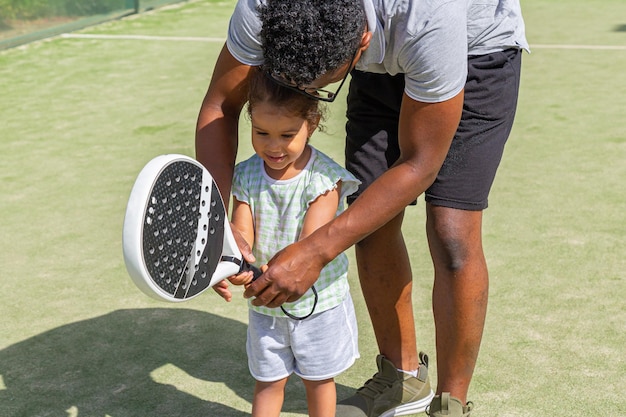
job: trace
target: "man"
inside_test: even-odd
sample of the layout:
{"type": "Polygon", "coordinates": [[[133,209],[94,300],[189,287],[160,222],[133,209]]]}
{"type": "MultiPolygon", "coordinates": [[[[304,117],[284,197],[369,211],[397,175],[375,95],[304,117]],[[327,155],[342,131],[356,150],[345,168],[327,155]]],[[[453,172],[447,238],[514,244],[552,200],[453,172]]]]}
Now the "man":
{"type": "MultiPolygon", "coordinates": [[[[337,406],[337,417],[408,415],[426,410],[432,416],[469,416],[473,406],[466,398],[481,342],[488,296],[488,274],[482,248],[481,217],[513,122],[518,93],[521,49],[528,49],[518,0],[485,0],[476,5],[466,1],[322,0],[271,0],[259,6],[258,0],[240,0],[231,19],[227,43],[220,55],[198,119],[197,158],[210,168],[223,192],[229,192],[237,145],[237,120],[245,99],[247,73],[252,66],[259,66],[277,82],[330,102],[337,94],[323,88],[351,74],[347,116],[346,165],[363,183],[358,196],[344,213],[313,234],[276,254],[264,275],[245,290],[245,297],[256,297],[253,304],[274,307],[299,298],[313,283],[326,263],[355,244],[360,283],[378,343],[377,374],[353,395],[337,406]],[[410,265],[401,230],[404,208],[425,194],[428,240],[435,273],[433,304],[436,332],[438,382],[433,399],[427,369],[427,356],[417,350],[412,306],[410,265]]],[[[225,284],[216,290],[225,298],[231,296],[225,284]]]]}

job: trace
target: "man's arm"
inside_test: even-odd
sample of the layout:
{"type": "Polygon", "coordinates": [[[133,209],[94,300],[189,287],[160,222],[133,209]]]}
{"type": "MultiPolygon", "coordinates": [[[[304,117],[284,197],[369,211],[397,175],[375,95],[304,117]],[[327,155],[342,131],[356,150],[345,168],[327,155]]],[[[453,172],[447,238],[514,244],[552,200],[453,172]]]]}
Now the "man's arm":
{"type": "MultiPolygon", "coordinates": [[[[247,77],[250,67],[242,64],[236,60],[224,45],[216,63],[209,87],[202,103],[197,122],[195,143],[196,149],[196,159],[207,168],[215,180],[224,198],[224,204],[228,207],[230,193],[238,143],[238,124],[240,112],[247,99],[247,77]]],[[[250,262],[254,261],[250,248],[239,233],[234,233],[245,259],[250,262]]],[[[228,302],[233,297],[228,288],[228,282],[224,280],[214,286],[214,290],[228,302]]]]}
{"type": "MultiPolygon", "coordinates": [[[[224,45],[216,63],[209,87],[202,104],[197,123],[196,132],[196,157],[210,172],[224,196],[230,195],[231,184],[238,143],[238,123],[240,113],[247,99],[247,77],[251,67],[242,64],[234,58],[224,45]]],[[[226,197],[224,202],[227,206],[229,201],[226,197]]]]}
{"type": "Polygon", "coordinates": [[[399,123],[399,142],[401,155],[396,164],[381,176],[343,213],[304,239],[283,249],[268,263],[269,269],[256,281],[249,286],[243,294],[247,297],[256,297],[252,304],[276,307],[285,302],[295,301],[314,283],[323,267],[335,257],[391,220],[420,195],[433,183],[446,156],[461,116],[463,97],[462,92],[453,98],[441,103],[425,103],[414,101],[404,94],[399,123]]]}

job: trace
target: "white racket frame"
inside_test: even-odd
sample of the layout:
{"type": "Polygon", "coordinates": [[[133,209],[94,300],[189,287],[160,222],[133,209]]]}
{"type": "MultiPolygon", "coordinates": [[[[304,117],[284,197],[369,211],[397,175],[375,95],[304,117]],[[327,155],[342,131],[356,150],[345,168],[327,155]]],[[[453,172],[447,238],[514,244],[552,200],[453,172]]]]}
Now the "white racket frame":
{"type": "MultiPolygon", "coordinates": [[[[183,161],[193,164],[202,169],[202,194],[207,188],[211,192],[214,181],[211,175],[206,168],[193,158],[178,154],[159,155],[146,164],[139,174],[133,186],[128,202],[124,220],[122,242],[124,259],[127,270],[132,280],[139,289],[150,297],[163,301],[180,302],[193,299],[214,285],[232,275],[238,274],[242,266],[230,261],[220,261],[217,266],[206,289],[188,298],[176,298],[158,286],[149,275],[143,254],[143,224],[149,204],[149,200],[156,180],[164,169],[171,164],[178,161],[183,161]]],[[[224,241],[221,259],[228,256],[242,261],[242,255],[238,248],[227,217],[224,221],[224,241]]],[[[208,240],[203,238],[202,234],[198,233],[195,240],[193,253],[189,260],[195,264],[199,262],[197,251],[203,252],[208,240]]],[[[209,209],[208,205],[201,209],[205,214],[209,209]]],[[[186,269],[193,275],[193,266],[186,269]]],[[[190,281],[190,276],[184,278],[190,281]]],[[[205,198],[208,202],[211,198],[205,198]]]]}

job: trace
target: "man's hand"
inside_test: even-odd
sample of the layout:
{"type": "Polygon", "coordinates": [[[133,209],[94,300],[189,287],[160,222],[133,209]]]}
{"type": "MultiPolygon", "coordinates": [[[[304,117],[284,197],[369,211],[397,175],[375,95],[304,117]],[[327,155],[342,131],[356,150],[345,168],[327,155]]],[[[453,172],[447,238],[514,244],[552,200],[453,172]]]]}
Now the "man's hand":
{"type": "Polygon", "coordinates": [[[288,246],[276,254],[268,263],[268,267],[261,276],[247,287],[244,293],[245,298],[257,297],[252,301],[253,305],[273,308],[280,307],[283,303],[296,301],[315,283],[324,265],[316,254],[309,251],[305,248],[307,242],[303,240],[288,246]]]}

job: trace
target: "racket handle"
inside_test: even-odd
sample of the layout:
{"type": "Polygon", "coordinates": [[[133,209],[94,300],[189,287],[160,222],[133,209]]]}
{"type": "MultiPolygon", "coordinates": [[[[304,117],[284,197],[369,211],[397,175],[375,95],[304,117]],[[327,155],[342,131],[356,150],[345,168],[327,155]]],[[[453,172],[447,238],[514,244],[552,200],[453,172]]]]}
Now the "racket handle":
{"type": "Polygon", "coordinates": [[[253,281],[257,279],[262,275],[262,271],[257,267],[253,265],[250,264],[244,260],[242,264],[242,267],[241,272],[253,271],[253,281]]]}

